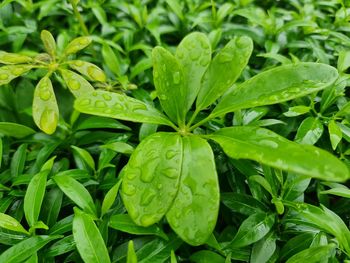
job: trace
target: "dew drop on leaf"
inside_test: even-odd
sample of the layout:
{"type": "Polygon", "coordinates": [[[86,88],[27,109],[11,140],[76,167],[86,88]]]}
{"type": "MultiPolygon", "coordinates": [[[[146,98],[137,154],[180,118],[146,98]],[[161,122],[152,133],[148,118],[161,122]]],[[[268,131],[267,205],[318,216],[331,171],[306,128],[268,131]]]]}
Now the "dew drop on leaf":
{"type": "Polygon", "coordinates": [[[90,104],[91,102],[91,100],[89,99],[82,99],[79,104],[82,106],[85,106],[90,104]]]}
{"type": "Polygon", "coordinates": [[[154,177],[154,175],[153,171],[149,171],[148,169],[145,169],[144,172],[141,173],[141,179],[144,183],[148,183],[152,181],[154,177]]]}
{"type": "Polygon", "coordinates": [[[68,84],[70,88],[74,90],[78,90],[80,88],[80,84],[77,80],[71,79],[73,80],[69,80],[68,84]]]}
{"type": "Polygon", "coordinates": [[[135,186],[129,183],[123,183],[122,188],[123,193],[130,196],[135,194],[136,193],[136,189],[135,186]]]}
{"type": "Polygon", "coordinates": [[[95,107],[99,108],[103,108],[107,107],[107,105],[104,101],[98,100],[95,102],[95,107]]]}
{"type": "Polygon", "coordinates": [[[112,99],[110,95],[106,94],[103,94],[103,98],[107,101],[110,101],[112,99]]]}
{"type": "Polygon", "coordinates": [[[163,170],[162,171],[162,172],[165,176],[169,178],[174,179],[178,177],[178,173],[177,169],[173,168],[167,168],[163,170]]]}
{"type": "Polygon", "coordinates": [[[145,190],[141,198],[141,205],[145,206],[151,203],[154,198],[156,195],[156,191],[154,189],[150,188],[149,188],[145,190]]]}
{"type": "Polygon", "coordinates": [[[179,84],[180,82],[180,72],[175,72],[173,75],[173,80],[174,84],[179,84]]]}
{"type": "Polygon", "coordinates": [[[50,99],[52,94],[51,93],[48,89],[42,89],[41,91],[40,89],[39,95],[42,100],[47,101],[50,99]]]}
{"type": "Polygon", "coordinates": [[[40,126],[42,130],[48,134],[52,134],[56,129],[58,116],[57,115],[54,110],[44,110],[41,116],[40,121],[40,126]]]}
{"type": "Polygon", "coordinates": [[[9,76],[6,74],[0,74],[0,79],[2,80],[4,80],[8,79],[9,76]]]}

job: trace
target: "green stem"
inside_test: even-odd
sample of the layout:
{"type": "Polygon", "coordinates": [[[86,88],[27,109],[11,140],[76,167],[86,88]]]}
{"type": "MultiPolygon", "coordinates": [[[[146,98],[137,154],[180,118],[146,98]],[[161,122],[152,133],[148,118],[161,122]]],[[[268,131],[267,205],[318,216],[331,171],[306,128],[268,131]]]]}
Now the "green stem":
{"type": "Polygon", "coordinates": [[[82,30],[84,35],[89,35],[89,33],[84,21],[78,10],[76,1],[74,0],[69,0],[69,1],[71,4],[73,8],[74,14],[78,21],[82,30]]]}
{"type": "Polygon", "coordinates": [[[192,116],[191,117],[187,125],[187,127],[191,127],[191,125],[199,113],[201,111],[196,109],[192,116]]]}
{"type": "Polygon", "coordinates": [[[213,115],[210,115],[208,116],[197,123],[189,128],[189,131],[193,131],[196,128],[207,122],[212,119],[218,116],[213,115]]]}

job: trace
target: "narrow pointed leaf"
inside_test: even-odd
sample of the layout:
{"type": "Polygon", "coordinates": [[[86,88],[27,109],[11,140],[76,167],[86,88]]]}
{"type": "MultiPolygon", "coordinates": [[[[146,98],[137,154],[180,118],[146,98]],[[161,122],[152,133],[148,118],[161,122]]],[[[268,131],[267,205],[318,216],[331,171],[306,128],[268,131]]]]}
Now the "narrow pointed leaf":
{"type": "Polygon", "coordinates": [[[35,130],[32,129],[26,126],[20,124],[9,122],[0,122],[0,134],[17,138],[22,138],[35,133],[35,130]]]}
{"type": "Polygon", "coordinates": [[[122,189],[121,194],[126,208],[130,216],[136,224],[144,226],[149,226],[159,221],[165,215],[172,203],[176,195],[178,189],[181,170],[182,156],[182,144],[180,135],[169,133],[155,133],[142,141],[135,150],[131,156],[129,161],[125,169],[122,185],[122,189]]]}
{"type": "Polygon", "coordinates": [[[87,47],[91,43],[92,39],[90,37],[82,36],[84,37],[79,37],[72,40],[66,47],[64,51],[65,56],[76,53],[81,50],[87,47]]]}
{"type": "Polygon", "coordinates": [[[209,237],[215,227],[219,208],[219,188],[213,153],[208,143],[199,137],[195,136],[183,137],[183,162],[179,190],[175,199],[166,216],[169,223],[173,230],[185,241],[190,244],[195,246],[203,244],[209,237]]]}
{"type": "Polygon", "coordinates": [[[161,113],[153,107],[139,100],[120,94],[103,91],[95,91],[84,96],[77,98],[75,104],[75,108],[81,112],[95,115],[114,118],[129,121],[150,123],[157,124],[170,125],[171,127],[171,122],[161,113]]]}
{"type": "Polygon", "coordinates": [[[56,54],[56,43],[54,38],[50,32],[46,30],[42,30],[41,33],[41,39],[44,45],[46,52],[49,54],[54,58],[56,54]]]}
{"type": "Polygon", "coordinates": [[[324,260],[328,261],[328,258],[333,254],[331,253],[335,251],[335,244],[331,244],[323,246],[311,247],[300,252],[294,255],[285,262],[288,263],[297,263],[301,262],[316,263],[323,262],[324,260]]]}
{"type": "Polygon", "coordinates": [[[180,65],[176,58],[168,51],[161,47],[155,47],[152,52],[153,67],[154,83],[159,99],[163,109],[168,116],[173,121],[177,123],[184,123],[185,119],[186,109],[187,108],[186,95],[187,95],[184,80],[184,75],[183,70],[180,65]]]}
{"type": "Polygon", "coordinates": [[[212,114],[216,116],[241,109],[265,105],[273,104],[289,100],[309,94],[326,88],[333,84],[338,77],[338,73],[336,69],[328,65],[319,63],[305,62],[306,63],[290,64],[274,68],[261,73],[246,81],[237,87],[222,99],[214,110],[212,114]]]}
{"type": "Polygon", "coordinates": [[[2,51],[0,51],[0,63],[5,64],[14,64],[29,63],[33,61],[34,60],[30,57],[23,55],[14,53],[10,53],[2,51]]]}
{"type": "Polygon", "coordinates": [[[78,209],[74,207],[74,213],[75,213],[73,221],[73,234],[77,249],[84,262],[99,263],[109,263],[110,260],[106,246],[100,232],[91,217],[78,209]]]}
{"type": "Polygon", "coordinates": [[[328,190],[322,191],[319,193],[324,194],[329,194],[342,197],[349,198],[350,198],[350,189],[341,187],[335,187],[337,188],[332,188],[328,190]]]}
{"type": "Polygon", "coordinates": [[[36,87],[34,92],[33,107],[33,117],[36,124],[41,130],[48,134],[51,134],[55,132],[58,122],[59,115],[59,111],[56,99],[52,85],[51,80],[47,77],[43,77],[39,82],[36,87]]]}
{"type": "Polygon", "coordinates": [[[136,263],[138,262],[136,252],[135,254],[134,244],[132,240],[130,240],[128,244],[127,259],[127,263],[136,263]]]}
{"type": "Polygon", "coordinates": [[[108,212],[108,211],[112,206],[117,196],[122,180],[119,180],[107,193],[104,199],[103,200],[101,210],[101,214],[102,216],[108,212]]]}
{"type": "Polygon", "coordinates": [[[208,67],[211,59],[211,48],[210,43],[208,39],[204,33],[195,32],[186,36],[180,43],[176,50],[176,54],[175,55],[183,70],[184,78],[184,83],[185,101],[186,99],[185,108],[186,113],[190,109],[200,89],[201,81],[204,73],[208,67]]]}
{"type": "Polygon", "coordinates": [[[331,143],[333,151],[334,150],[337,148],[337,147],[342,138],[342,132],[340,128],[336,123],[334,120],[331,120],[328,125],[328,129],[331,143]]]}
{"type": "Polygon", "coordinates": [[[106,82],[106,76],[105,74],[100,68],[93,64],[85,61],[79,60],[71,60],[73,61],[69,61],[68,65],[73,69],[77,71],[88,78],[89,79],[93,81],[106,82]]]}
{"type": "Polygon", "coordinates": [[[232,158],[237,159],[250,159],[276,168],[293,172],[315,178],[331,181],[346,181],[350,176],[347,166],[335,157],[326,151],[310,145],[302,145],[292,142],[269,130],[261,128],[244,126],[246,127],[236,127],[224,128],[208,137],[220,144],[226,154],[232,158]]]}
{"type": "Polygon", "coordinates": [[[14,218],[6,214],[2,213],[0,213],[0,228],[8,229],[9,230],[18,232],[23,233],[28,235],[30,233],[26,230],[25,230],[23,226],[14,218]]]}
{"type": "Polygon", "coordinates": [[[31,65],[27,65],[22,64],[18,65],[8,65],[0,67],[0,86],[8,83],[15,78],[16,78],[27,72],[33,68],[33,66],[31,65]]]}
{"type": "Polygon", "coordinates": [[[60,71],[65,82],[71,92],[75,97],[79,97],[86,94],[94,91],[94,89],[92,85],[84,78],[80,75],[74,72],[69,70],[61,69],[60,71]]]}
{"type": "Polygon", "coordinates": [[[253,41],[248,37],[245,36],[241,37],[237,37],[233,39],[214,57],[203,77],[196,104],[197,109],[204,109],[214,102],[232,86],[241,74],[243,70],[246,66],[253,50],[253,41]]]}

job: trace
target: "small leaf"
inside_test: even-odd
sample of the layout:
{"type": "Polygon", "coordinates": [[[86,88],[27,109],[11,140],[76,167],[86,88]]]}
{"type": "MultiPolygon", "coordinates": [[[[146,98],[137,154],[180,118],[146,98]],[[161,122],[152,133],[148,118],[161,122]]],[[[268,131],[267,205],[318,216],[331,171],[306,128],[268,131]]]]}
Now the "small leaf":
{"type": "Polygon", "coordinates": [[[8,229],[9,230],[18,232],[23,233],[27,235],[29,235],[29,232],[23,228],[23,226],[14,218],[6,214],[2,213],[0,213],[0,228],[8,229]]]}
{"type": "Polygon", "coordinates": [[[24,203],[23,207],[26,219],[28,223],[31,227],[37,223],[41,208],[41,207],[45,192],[46,188],[46,184],[47,176],[50,171],[48,169],[37,174],[31,179],[24,197],[24,203]]]}
{"type": "Polygon", "coordinates": [[[76,146],[71,146],[71,149],[72,147],[74,153],[78,154],[89,167],[93,170],[95,169],[95,164],[94,160],[88,151],[82,148],[80,148],[76,146]]]}
{"type": "Polygon", "coordinates": [[[264,237],[271,229],[274,224],[275,220],[275,215],[273,214],[261,213],[257,213],[250,216],[245,220],[243,222],[239,228],[235,236],[228,246],[235,248],[244,247],[254,243],[258,241],[264,237]]]}
{"type": "Polygon", "coordinates": [[[85,48],[90,44],[92,40],[90,37],[85,37],[79,37],[72,40],[66,47],[64,51],[64,54],[67,56],[76,53],[81,50],[85,48]]]}
{"type": "Polygon", "coordinates": [[[35,133],[36,132],[32,129],[26,126],[20,124],[8,122],[0,122],[0,134],[16,138],[22,138],[30,135],[35,133]]]}
{"type": "Polygon", "coordinates": [[[168,221],[173,230],[185,241],[194,246],[202,245],[210,236],[216,224],[219,207],[219,188],[213,153],[208,143],[199,137],[195,136],[183,137],[183,161],[181,171],[181,176],[179,190],[169,210],[166,215],[168,221]],[[197,176],[199,174],[202,176],[197,176]]]}
{"type": "Polygon", "coordinates": [[[136,253],[135,253],[133,241],[131,239],[128,244],[127,259],[127,263],[136,263],[138,262],[136,253]]]}
{"type": "Polygon", "coordinates": [[[243,70],[246,66],[253,50],[253,41],[248,37],[244,36],[242,37],[236,37],[229,42],[214,58],[210,64],[202,79],[201,87],[197,98],[196,105],[197,110],[206,108],[227,91],[235,82],[241,74],[243,70]]]}
{"type": "Polygon", "coordinates": [[[333,84],[338,77],[338,73],[336,69],[328,65],[317,63],[306,62],[304,63],[290,64],[278,67],[265,71],[242,83],[222,98],[212,113],[213,116],[218,116],[229,112],[233,112],[242,109],[278,103],[286,101],[312,93],[326,88],[333,84]]]}
{"type": "Polygon", "coordinates": [[[255,213],[260,212],[267,212],[268,208],[263,203],[251,196],[250,195],[234,193],[221,193],[221,199],[222,203],[234,212],[237,212],[248,216],[255,213]]]}
{"type": "Polygon", "coordinates": [[[77,249],[80,255],[84,262],[109,263],[110,260],[106,246],[100,232],[91,217],[78,209],[74,208],[73,230],[73,234],[77,249]]]}
{"type": "Polygon", "coordinates": [[[106,82],[106,76],[105,74],[100,68],[93,64],[85,61],[79,60],[72,60],[68,62],[68,65],[72,68],[93,81],[106,82]]]}
{"type": "Polygon", "coordinates": [[[276,249],[276,238],[273,233],[269,234],[256,243],[254,243],[251,254],[250,263],[267,263],[272,256],[276,249]]]}
{"type": "Polygon", "coordinates": [[[330,245],[313,247],[304,250],[296,254],[287,260],[286,263],[300,263],[300,262],[317,263],[321,262],[324,260],[328,261],[328,259],[335,250],[335,244],[328,244],[330,245]]]}
{"type": "Polygon", "coordinates": [[[76,97],[78,97],[94,91],[94,87],[86,80],[80,75],[72,71],[63,69],[59,69],[65,82],[72,94],[76,97]]]}
{"type": "Polygon", "coordinates": [[[329,194],[342,197],[349,198],[350,198],[350,189],[341,187],[336,187],[338,188],[332,188],[328,190],[322,191],[319,193],[324,194],[329,194]]]}
{"type": "Polygon", "coordinates": [[[118,58],[111,47],[106,43],[104,43],[102,49],[102,54],[104,61],[110,70],[117,76],[121,76],[120,62],[119,62],[118,58]]]}
{"type": "Polygon", "coordinates": [[[295,141],[301,144],[306,144],[313,145],[319,140],[322,135],[324,129],[322,124],[318,118],[311,117],[307,117],[309,118],[304,119],[297,131],[297,133],[295,137],[295,141]]]}
{"type": "Polygon", "coordinates": [[[350,66],[350,51],[348,50],[341,50],[339,53],[337,65],[338,70],[341,72],[345,72],[350,66]]]}
{"type": "Polygon", "coordinates": [[[117,196],[122,180],[119,180],[107,193],[104,198],[102,203],[101,212],[101,216],[102,216],[108,212],[108,211],[112,206],[117,196]]]}
{"type": "Polygon", "coordinates": [[[21,262],[29,258],[44,246],[51,241],[56,239],[60,237],[61,236],[33,236],[12,246],[3,252],[0,256],[0,262],[12,263],[16,263],[21,262]]]}
{"type": "Polygon", "coordinates": [[[310,111],[310,107],[302,105],[301,105],[299,106],[290,107],[287,112],[286,112],[282,114],[286,116],[287,117],[294,117],[299,116],[303,114],[308,113],[310,111]]]}
{"type": "Polygon", "coordinates": [[[84,186],[77,181],[71,177],[66,175],[58,175],[53,177],[54,180],[59,187],[69,198],[86,212],[96,216],[96,209],[92,198],[90,194],[84,186]]]}
{"type": "Polygon", "coordinates": [[[197,252],[196,252],[190,256],[190,258],[191,262],[200,263],[225,263],[225,258],[218,254],[212,251],[208,250],[201,250],[197,252]]]}
{"type": "Polygon", "coordinates": [[[182,141],[179,135],[172,133],[162,133],[154,133],[142,141],[137,147],[131,156],[124,172],[121,195],[125,206],[130,216],[137,225],[145,226],[149,226],[159,221],[165,215],[172,203],[177,193],[181,168],[182,158],[182,141]]]}
{"type": "Polygon", "coordinates": [[[16,177],[20,176],[23,172],[26,159],[27,155],[27,144],[21,144],[16,151],[13,156],[11,160],[10,168],[11,174],[12,177],[16,177]]]}
{"type": "Polygon", "coordinates": [[[220,144],[226,154],[232,158],[239,159],[248,159],[260,162],[276,168],[293,172],[315,178],[331,181],[346,181],[350,176],[347,166],[338,159],[326,151],[310,145],[301,145],[290,141],[269,130],[261,128],[244,126],[245,127],[234,127],[224,128],[208,137],[220,144]]]}
{"type": "Polygon", "coordinates": [[[59,116],[59,112],[56,100],[51,81],[48,77],[43,77],[39,82],[36,87],[34,92],[33,107],[33,117],[36,124],[41,130],[48,134],[51,134],[55,132],[57,125],[59,116]]]}
{"type": "Polygon", "coordinates": [[[139,226],[135,224],[132,220],[129,215],[125,214],[117,214],[119,215],[114,215],[110,218],[109,225],[110,227],[120,231],[132,234],[139,235],[155,235],[160,237],[168,241],[168,237],[166,235],[158,226],[154,225],[146,227],[139,226]]]}
{"type": "Polygon", "coordinates": [[[21,64],[17,65],[8,65],[0,67],[0,86],[8,83],[15,78],[16,78],[22,75],[30,70],[35,66],[31,65],[28,65],[21,64]]]}
{"type": "Polygon", "coordinates": [[[110,149],[116,152],[127,154],[132,154],[133,150],[134,152],[134,146],[133,148],[130,144],[123,142],[114,142],[110,143],[100,146],[102,148],[110,149]]]}
{"type": "Polygon", "coordinates": [[[340,128],[333,119],[328,124],[328,128],[331,144],[334,151],[341,140],[342,138],[342,132],[340,128]]]}
{"type": "Polygon", "coordinates": [[[171,122],[161,113],[153,107],[139,100],[120,94],[103,91],[95,91],[84,96],[77,98],[74,105],[77,110],[84,113],[113,118],[130,121],[150,123],[167,125],[172,126],[171,122]]]}
{"type": "Polygon", "coordinates": [[[54,38],[50,32],[46,30],[42,30],[41,33],[41,39],[48,54],[50,54],[51,57],[54,58],[56,54],[56,43],[54,38]]]}
{"type": "Polygon", "coordinates": [[[14,53],[10,53],[2,51],[0,51],[0,63],[5,64],[14,64],[29,63],[33,61],[34,60],[30,57],[23,55],[14,53]]]}

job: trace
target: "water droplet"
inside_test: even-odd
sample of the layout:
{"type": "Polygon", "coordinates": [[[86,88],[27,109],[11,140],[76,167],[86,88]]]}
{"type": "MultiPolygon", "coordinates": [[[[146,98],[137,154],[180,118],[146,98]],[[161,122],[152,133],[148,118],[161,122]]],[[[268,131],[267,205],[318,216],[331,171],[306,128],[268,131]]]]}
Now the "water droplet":
{"type": "Polygon", "coordinates": [[[157,186],[157,189],[160,190],[161,190],[163,186],[160,182],[157,186]]]}
{"type": "Polygon", "coordinates": [[[12,73],[16,75],[20,75],[24,72],[24,68],[23,67],[19,67],[19,66],[13,70],[12,73]]]}
{"type": "Polygon", "coordinates": [[[107,105],[104,101],[98,100],[95,102],[95,107],[99,108],[103,108],[107,107],[107,105]]]}
{"type": "Polygon", "coordinates": [[[101,82],[105,81],[105,76],[103,72],[92,66],[89,66],[87,69],[88,75],[89,75],[91,79],[98,81],[102,81],[101,82]]]}
{"type": "Polygon", "coordinates": [[[239,48],[245,48],[247,46],[249,42],[249,38],[248,37],[244,37],[244,36],[242,37],[237,37],[235,41],[236,46],[239,48]]]}
{"type": "Polygon", "coordinates": [[[123,110],[123,106],[121,104],[117,103],[113,106],[113,107],[118,110],[123,110]]]}
{"type": "Polygon", "coordinates": [[[173,83],[175,84],[179,84],[180,82],[180,77],[181,79],[180,71],[179,73],[178,71],[174,73],[173,76],[173,83]]]}
{"type": "Polygon", "coordinates": [[[128,212],[131,218],[136,219],[137,219],[138,215],[139,217],[139,212],[137,208],[134,206],[129,206],[128,208],[128,212]]]}
{"type": "Polygon", "coordinates": [[[179,152],[177,152],[173,150],[170,150],[166,152],[166,159],[170,160],[170,159],[174,158],[177,154],[179,152]]]}
{"type": "Polygon", "coordinates": [[[181,212],[180,211],[176,211],[175,213],[175,217],[178,218],[182,217],[181,216],[181,212]]]}
{"type": "Polygon", "coordinates": [[[95,90],[93,93],[92,91],[92,95],[95,97],[99,95],[98,94],[95,90]]]}
{"type": "Polygon", "coordinates": [[[159,97],[160,100],[167,100],[167,96],[163,94],[160,94],[159,97]]]}
{"type": "Polygon", "coordinates": [[[135,178],[140,176],[141,172],[142,171],[138,168],[135,168],[131,169],[130,170],[128,169],[126,173],[126,177],[130,180],[136,179],[135,178]]]}
{"type": "Polygon", "coordinates": [[[183,59],[184,57],[184,51],[183,50],[179,50],[177,53],[177,57],[180,59],[183,59]]]}
{"type": "Polygon", "coordinates": [[[76,90],[78,90],[80,88],[80,84],[77,80],[73,79],[72,79],[68,81],[68,85],[71,89],[76,90]]]}
{"type": "Polygon", "coordinates": [[[174,179],[178,177],[178,170],[174,168],[167,168],[163,170],[162,171],[162,172],[165,176],[169,178],[174,179]]]}
{"type": "Polygon", "coordinates": [[[157,220],[154,215],[143,215],[141,218],[141,224],[144,226],[149,226],[157,222],[157,220]]]}
{"type": "Polygon", "coordinates": [[[78,61],[74,61],[73,65],[74,64],[76,66],[80,67],[84,65],[84,62],[79,60],[78,61]]]}
{"type": "Polygon", "coordinates": [[[278,143],[271,140],[261,140],[257,143],[259,143],[259,145],[264,145],[262,146],[270,147],[275,149],[278,148],[279,144],[278,146],[278,143]]]}
{"type": "Polygon", "coordinates": [[[154,177],[154,173],[153,171],[149,171],[146,169],[142,172],[141,177],[141,179],[144,183],[148,183],[152,181],[154,177]]]}
{"type": "Polygon", "coordinates": [[[145,206],[150,204],[156,195],[156,191],[155,190],[151,188],[147,188],[143,194],[141,198],[141,205],[145,206]]]}
{"type": "Polygon", "coordinates": [[[113,98],[111,96],[107,94],[103,94],[103,98],[107,101],[109,101],[113,98]]]}
{"type": "Polygon", "coordinates": [[[48,134],[52,134],[56,129],[58,118],[58,116],[55,111],[50,109],[47,109],[43,111],[43,112],[40,119],[40,126],[42,130],[48,134]]]}
{"type": "Polygon", "coordinates": [[[233,59],[233,54],[226,52],[225,52],[218,54],[219,58],[218,58],[220,63],[224,63],[231,62],[233,59]]]}
{"type": "Polygon", "coordinates": [[[179,228],[179,222],[176,220],[172,220],[172,222],[171,222],[173,227],[177,228],[178,226],[179,228]]]}
{"type": "Polygon", "coordinates": [[[200,65],[203,66],[203,67],[208,65],[210,61],[210,58],[206,56],[204,56],[200,61],[200,65]]]}
{"type": "Polygon", "coordinates": [[[195,49],[190,53],[190,57],[192,61],[193,61],[197,60],[200,56],[201,52],[200,54],[201,50],[199,49],[195,49]]]}
{"type": "Polygon", "coordinates": [[[108,108],[103,111],[103,112],[107,114],[111,114],[113,112],[112,109],[108,108]]]}
{"type": "Polygon", "coordinates": [[[141,110],[147,110],[147,106],[143,104],[139,103],[141,104],[137,104],[132,107],[133,112],[134,111],[141,110]]]}
{"type": "Polygon", "coordinates": [[[52,94],[51,93],[48,89],[42,89],[44,90],[40,90],[39,95],[42,100],[47,101],[50,99],[52,94]]]}
{"type": "Polygon", "coordinates": [[[123,193],[129,196],[134,195],[136,192],[136,187],[134,185],[127,182],[123,182],[122,187],[122,189],[123,193]]]}
{"type": "Polygon", "coordinates": [[[155,69],[154,74],[154,78],[158,78],[159,76],[158,70],[157,72],[155,69]]]}
{"type": "Polygon", "coordinates": [[[90,99],[82,99],[79,103],[79,105],[84,106],[88,105],[92,102],[91,101],[90,99]]]}
{"type": "Polygon", "coordinates": [[[8,74],[0,74],[0,80],[4,80],[8,79],[9,75],[8,77],[8,74]]]}
{"type": "Polygon", "coordinates": [[[82,45],[87,45],[89,43],[89,39],[87,38],[82,38],[79,40],[79,44],[82,45]]]}

